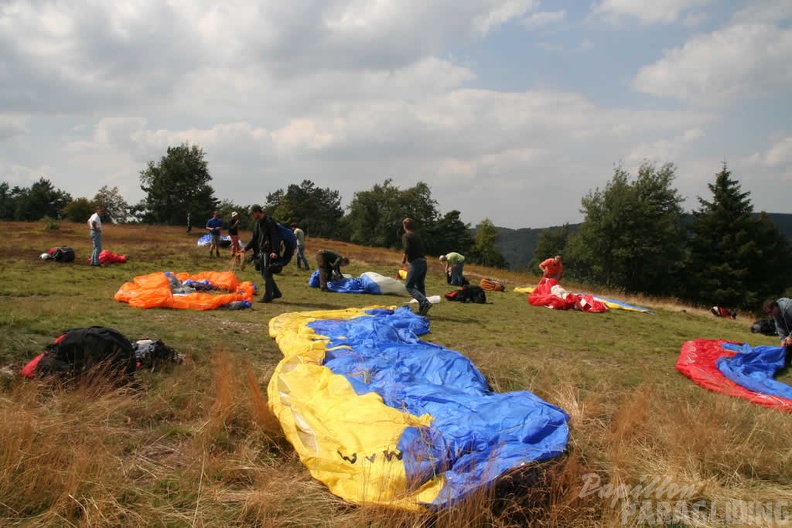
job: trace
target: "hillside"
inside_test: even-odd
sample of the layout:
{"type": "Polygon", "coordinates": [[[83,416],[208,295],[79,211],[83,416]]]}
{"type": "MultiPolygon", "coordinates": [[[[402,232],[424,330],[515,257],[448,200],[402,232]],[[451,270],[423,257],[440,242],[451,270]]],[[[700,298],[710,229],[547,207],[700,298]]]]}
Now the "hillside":
{"type": "MultiPolygon", "coordinates": [[[[532,259],[539,237],[544,230],[556,228],[561,226],[552,226],[544,228],[525,228],[515,229],[496,227],[499,237],[496,247],[509,264],[510,268],[516,270],[524,269],[532,259]]],[[[780,230],[792,244],[792,214],[776,213],[768,213],[768,218],[776,224],[780,230]]],[[[577,230],[581,224],[570,224],[570,230],[577,230]]],[[[688,220],[693,216],[687,215],[688,220]]]]}
{"type": "MultiPolygon", "coordinates": [[[[536,285],[537,275],[471,266],[464,271],[471,280],[486,276],[505,282],[506,292],[487,292],[487,305],[441,302],[429,312],[429,332],[416,338],[458,352],[475,365],[493,393],[528,392],[569,415],[569,441],[565,453],[541,463],[530,462],[500,479],[497,486],[452,508],[404,510],[351,504],[334,495],[305,468],[268,405],[269,389],[280,387],[273,373],[288,348],[270,335],[270,322],[275,316],[378,306],[396,308],[409,299],[399,296],[324,293],[307,285],[308,273],[290,265],[276,277],[284,298],[242,310],[139,309],[114,299],[121,286],[140,275],[229,270],[229,257],[213,258],[178,226],[106,225],[104,248],[129,257],[126,263],[93,268],[85,263],[91,244],[84,225],[63,222],[54,230],[41,223],[0,222],[5,237],[0,242],[0,399],[0,526],[73,526],[83,528],[145,526],[383,528],[387,527],[480,528],[515,526],[590,528],[620,526],[767,526],[792,514],[792,469],[788,439],[792,436],[791,415],[702,389],[674,369],[684,343],[701,337],[776,346],[777,338],[751,334],[749,318],[725,319],[673,301],[592,291],[651,309],[653,314],[616,310],[597,314],[532,307],[515,287],[536,285]],[[133,339],[160,339],[184,358],[183,363],[136,371],[134,387],[119,390],[88,384],[72,388],[19,376],[19,370],[66,329],[93,325],[111,327],[133,339]],[[38,256],[49,247],[73,246],[78,259],[70,264],[41,261],[38,256]]],[[[393,277],[402,262],[400,252],[308,237],[308,257],[325,247],[352,258],[344,272],[356,277],[368,270],[393,277]]],[[[449,291],[438,259],[431,259],[426,293],[439,296],[449,291]]],[[[238,271],[239,279],[262,285],[261,276],[250,266],[238,271]]],[[[564,283],[569,290],[590,291],[585,284],[564,283]]],[[[788,384],[792,374],[781,370],[777,380],[788,384]]],[[[481,409],[470,408],[471,421],[481,409]]]]}

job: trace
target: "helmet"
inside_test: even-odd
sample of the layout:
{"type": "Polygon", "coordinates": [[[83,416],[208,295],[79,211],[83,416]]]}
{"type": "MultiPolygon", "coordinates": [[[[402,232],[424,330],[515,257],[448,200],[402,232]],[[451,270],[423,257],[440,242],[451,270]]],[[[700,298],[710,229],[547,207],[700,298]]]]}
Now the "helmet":
{"type": "Polygon", "coordinates": [[[280,274],[283,268],[282,264],[275,262],[271,262],[267,267],[268,271],[273,274],[280,274]]]}
{"type": "Polygon", "coordinates": [[[40,259],[43,260],[48,260],[52,257],[48,254],[50,253],[43,253],[40,255],[40,259]]]}

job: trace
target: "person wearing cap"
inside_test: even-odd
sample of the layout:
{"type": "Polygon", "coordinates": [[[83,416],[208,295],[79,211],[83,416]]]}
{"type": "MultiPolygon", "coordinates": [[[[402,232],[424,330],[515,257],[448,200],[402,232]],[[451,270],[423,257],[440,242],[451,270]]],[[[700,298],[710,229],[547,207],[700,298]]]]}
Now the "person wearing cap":
{"type": "Polygon", "coordinates": [[[238,231],[240,222],[238,214],[235,210],[231,214],[231,219],[229,223],[228,232],[231,239],[231,249],[232,257],[240,252],[238,231]]]}
{"type": "Polygon", "coordinates": [[[322,249],[317,252],[316,257],[316,261],[319,272],[320,290],[328,292],[327,283],[337,277],[342,277],[341,268],[342,265],[349,265],[350,259],[330,250],[322,249]]]}
{"type": "Polygon", "coordinates": [[[450,252],[445,255],[441,255],[439,259],[444,265],[444,273],[448,279],[448,283],[452,285],[462,286],[468,282],[463,277],[463,272],[465,257],[457,252],[450,252]]]}
{"type": "Polygon", "coordinates": [[[301,262],[304,266],[305,270],[309,270],[310,268],[309,264],[305,256],[305,236],[304,232],[296,223],[292,223],[291,227],[295,235],[296,241],[296,263],[298,270],[302,269],[301,262]]]}
{"type": "Polygon", "coordinates": [[[210,258],[214,249],[217,257],[221,256],[219,251],[221,231],[223,223],[219,216],[219,211],[215,210],[212,217],[207,221],[206,228],[209,233],[211,241],[210,243],[209,252],[210,258]]]}
{"type": "Polygon", "coordinates": [[[543,278],[551,278],[559,281],[563,270],[563,266],[560,254],[547,259],[540,263],[539,266],[543,274],[543,278]]]}
{"type": "Polygon", "coordinates": [[[282,294],[274,280],[273,273],[280,257],[281,243],[281,237],[276,222],[264,213],[261,205],[253,205],[250,209],[250,214],[256,221],[251,238],[244,248],[244,252],[254,250],[254,260],[264,280],[264,293],[259,302],[270,303],[274,299],[281,298],[282,294]]]}

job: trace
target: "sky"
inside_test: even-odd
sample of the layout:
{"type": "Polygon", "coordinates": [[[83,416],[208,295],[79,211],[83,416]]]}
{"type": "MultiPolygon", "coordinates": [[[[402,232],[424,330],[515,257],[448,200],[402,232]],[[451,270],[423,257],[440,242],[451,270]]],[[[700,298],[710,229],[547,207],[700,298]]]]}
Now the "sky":
{"type": "Polygon", "coordinates": [[[358,192],[389,179],[401,189],[427,183],[441,215],[456,209],[471,227],[486,219],[503,228],[539,228],[583,221],[580,198],[607,185],[619,165],[634,176],[642,162],[676,165],[676,185],[687,211],[700,208],[698,198],[711,199],[710,185],[725,162],[758,211],[788,213],[792,176],[792,0],[281,0],[0,0],[0,181],[26,188],[43,177],[74,197],[92,198],[101,186],[116,187],[130,205],[141,201],[140,172],[164,156],[168,147],[188,143],[203,148],[217,198],[241,205],[266,202],[267,194],[307,180],[340,193],[345,208],[358,192]]]}

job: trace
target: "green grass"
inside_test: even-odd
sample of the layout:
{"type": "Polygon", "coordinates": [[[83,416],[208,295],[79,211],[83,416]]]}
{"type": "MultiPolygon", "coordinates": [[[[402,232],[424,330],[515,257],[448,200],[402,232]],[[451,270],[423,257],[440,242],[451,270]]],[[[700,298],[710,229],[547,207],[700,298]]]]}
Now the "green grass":
{"type": "MultiPolygon", "coordinates": [[[[268,334],[268,319],[285,312],[402,304],[404,297],[325,294],[307,286],[308,273],[290,265],[277,279],[285,298],[247,310],[203,312],[132,308],[112,298],[118,287],[138,275],[160,271],[226,270],[229,260],[213,258],[179,227],[107,226],[104,247],[129,257],[129,262],[94,269],[85,264],[91,245],[83,225],[62,223],[57,230],[45,230],[41,224],[5,223],[0,248],[0,365],[4,376],[0,385],[0,525],[13,526],[626,526],[648,524],[638,514],[625,516],[611,497],[579,496],[586,474],[597,473],[604,483],[634,485],[662,476],[699,490],[695,498],[719,506],[736,500],[792,502],[792,452],[788,447],[792,424],[789,415],[709,392],[695,385],[673,369],[683,341],[698,338],[719,338],[776,346],[777,339],[750,334],[751,315],[734,320],[716,319],[708,311],[657,299],[625,298],[614,292],[599,293],[652,308],[654,315],[615,310],[601,315],[531,307],[513,287],[534,285],[538,277],[467,266],[468,278],[495,277],[507,283],[507,292],[489,292],[486,306],[444,302],[430,311],[431,333],[422,338],[468,355],[497,391],[529,390],[570,413],[571,440],[568,454],[531,472],[531,486],[518,474],[500,488],[447,511],[418,513],[347,505],[309,477],[266,409],[266,383],[282,354],[268,334]],[[19,378],[17,371],[65,329],[94,325],[114,327],[132,339],[149,337],[161,339],[187,358],[183,364],[137,374],[140,390],[99,393],[88,388],[62,390],[19,378]],[[60,244],[75,247],[78,261],[70,265],[39,261],[38,254],[60,244]]],[[[356,276],[368,270],[392,277],[400,266],[400,253],[308,238],[309,255],[324,246],[350,256],[353,263],[343,271],[356,276]]],[[[427,293],[441,295],[453,289],[445,284],[438,261],[431,261],[427,293]]],[[[248,266],[239,276],[261,285],[261,278],[248,266]]],[[[571,290],[593,292],[585,285],[565,284],[571,290]]]]}

